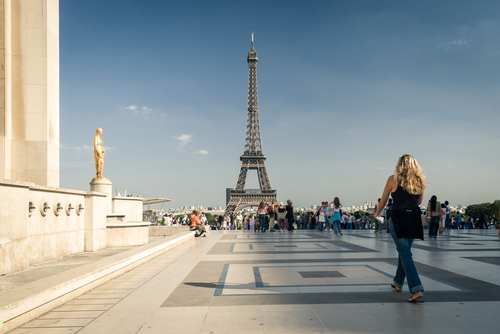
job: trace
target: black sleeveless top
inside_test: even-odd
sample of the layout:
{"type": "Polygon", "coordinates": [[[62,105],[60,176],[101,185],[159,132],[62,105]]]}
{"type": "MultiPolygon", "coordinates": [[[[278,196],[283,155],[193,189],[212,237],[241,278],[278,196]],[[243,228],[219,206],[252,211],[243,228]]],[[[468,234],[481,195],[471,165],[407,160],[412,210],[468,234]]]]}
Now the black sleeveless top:
{"type": "Polygon", "coordinates": [[[399,184],[396,190],[396,191],[392,192],[393,204],[391,208],[391,210],[409,209],[412,208],[418,207],[418,203],[420,196],[421,195],[413,195],[404,190],[399,184]]]}

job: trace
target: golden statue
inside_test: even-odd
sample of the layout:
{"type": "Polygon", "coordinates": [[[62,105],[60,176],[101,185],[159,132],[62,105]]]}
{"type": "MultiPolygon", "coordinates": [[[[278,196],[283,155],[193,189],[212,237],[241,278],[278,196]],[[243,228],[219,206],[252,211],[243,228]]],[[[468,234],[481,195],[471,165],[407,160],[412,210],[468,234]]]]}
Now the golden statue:
{"type": "Polygon", "coordinates": [[[97,128],[96,131],[96,135],[94,138],[94,154],[95,164],[96,174],[98,179],[103,179],[103,176],[102,176],[104,164],[105,149],[103,145],[103,142],[100,136],[102,135],[103,131],[101,128],[97,128]]]}

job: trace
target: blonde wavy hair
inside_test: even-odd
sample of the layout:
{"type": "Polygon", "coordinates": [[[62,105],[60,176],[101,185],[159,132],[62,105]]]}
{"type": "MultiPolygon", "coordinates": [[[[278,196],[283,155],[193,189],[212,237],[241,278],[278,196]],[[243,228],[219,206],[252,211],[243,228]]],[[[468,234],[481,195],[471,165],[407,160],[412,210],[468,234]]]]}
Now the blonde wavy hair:
{"type": "Polygon", "coordinates": [[[426,187],[425,182],[425,177],[420,166],[415,158],[410,155],[405,154],[405,155],[400,156],[397,165],[395,166],[394,175],[397,184],[401,186],[405,190],[409,193],[413,195],[420,195],[426,187]]]}

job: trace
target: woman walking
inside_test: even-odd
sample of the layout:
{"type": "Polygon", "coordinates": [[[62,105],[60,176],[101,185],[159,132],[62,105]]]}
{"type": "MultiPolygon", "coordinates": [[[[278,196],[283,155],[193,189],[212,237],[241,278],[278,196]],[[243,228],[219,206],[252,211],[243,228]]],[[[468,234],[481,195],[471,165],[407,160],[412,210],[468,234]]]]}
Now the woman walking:
{"type": "Polygon", "coordinates": [[[439,228],[441,218],[444,213],[441,207],[441,203],[437,200],[437,198],[434,194],[428,204],[427,213],[427,220],[429,223],[429,239],[437,239],[437,235],[439,228]]]}
{"type": "Polygon", "coordinates": [[[331,204],[333,207],[330,213],[330,219],[334,232],[337,237],[338,234],[342,235],[341,230],[340,223],[341,217],[340,210],[341,206],[340,201],[338,197],[335,197],[331,204]]]}
{"type": "Polygon", "coordinates": [[[391,285],[397,292],[401,292],[406,277],[410,291],[413,295],[406,301],[415,303],[422,302],[423,292],[424,289],[422,285],[416,268],[412,258],[411,248],[415,238],[423,239],[423,229],[420,216],[420,210],[419,206],[422,202],[424,194],[425,184],[425,178],[416,159],[409,155],[402,155],[398,160],[394,173],[388,179],[385,186],[382,197],[374,216],[375,218],[379,217],[381,212],[386,204],[390,193],[392,192],[393,204],[389,218],[389,223],[390,233],[395,243],[398,254],[398,264],[395,276],[391,285]]]}

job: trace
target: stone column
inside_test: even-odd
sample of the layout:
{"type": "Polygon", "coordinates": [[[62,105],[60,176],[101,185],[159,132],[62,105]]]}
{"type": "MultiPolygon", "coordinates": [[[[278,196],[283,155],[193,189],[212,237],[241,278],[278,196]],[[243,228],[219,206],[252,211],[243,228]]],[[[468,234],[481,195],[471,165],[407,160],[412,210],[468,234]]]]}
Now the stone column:
{"type": "Polygon", "coordinates": [[[93,191],[103,193],[107,194],[106,195],[106,212],[104,213],[108,214],[112,213],[112,184],[108,178],[93,178],[91,182],[90,183],[90,190],[93,191]]]}
{"type": "Polygon", "coordinates": [[[16,0],[0,0],[0,167],[0,179],[8,179],[33,183],[44,186],[59,187],[59,0],[20,1],[16,0]]]}

